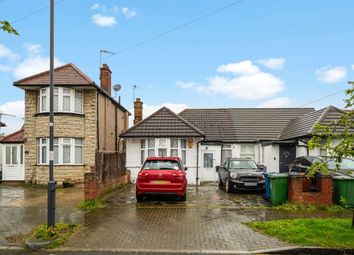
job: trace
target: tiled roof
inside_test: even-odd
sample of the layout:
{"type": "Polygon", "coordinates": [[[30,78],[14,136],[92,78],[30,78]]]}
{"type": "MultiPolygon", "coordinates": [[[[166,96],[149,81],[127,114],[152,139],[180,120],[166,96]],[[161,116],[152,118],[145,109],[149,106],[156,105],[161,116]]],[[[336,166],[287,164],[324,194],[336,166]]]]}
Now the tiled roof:
{"type": "MultiPolygon", "coordinates": [[[[92,85],[94,82],[73,64],[71,63],[58,67],[54,69],[54,85],[92,85]]],[[[50,85],[50,75],[49,71],[45,71],[22,79],[14,82],[14,86],[29,85],[50,85]]]]}
{"type": "Polygon", "coordinates": [[[20,143],[24,142],[24,128],[21,128],[21,129],[15,132],[5,136],[1,138],[0,143],[20,143]]]}
{"type": "Polygon", "coordinates": [[[333,106],[329,106],[320,110],[311,112],[290,121],[284,130],[279,139],[288,139],[301,137],[310,135],[312,133],[315,126],[318,123],[325,125],[329,125],[334,121],[339,120],[344,112],[341,110],[333,106]]]}
{"type": "Polygon", "coordinates": [[[194,126],[186,121],[166,107],[162,107],[162,108],[129,129],[120,136],[126,138],[161,137],[177,137],[181,138],[186,137],[203,137],[204,133],[194,126]]]}
{"type": "Polygon", "coordinates": [[[288,123],[291,120],[315,110],[312,108],[226,108],[224,109],[187,109],[181,112],[179,115],[186,120],[204,132],[206,136],[204,140],[209,141],[233,142],[242,141],[275,140],[277,140],[288,123]]]}
{"type": "MultiPolygon", "coordinates": [[[[54,85],[77,86],[90,86],[96,88],[102,94],[107,97],[118,107],[123,111],[128,113],[130,115],[129,111],[119,103],[110,95],[103,89],[99,86],[72,63],[71,63],[58,67],[54,69],[54,85]]],[[[45,71],[25,78],[14,82],[14,86],[26,89],[30,87],[32,88],[36,86],[42,86],[46,85],[46,86],[50,85],[49,71],[45,71]]]]}

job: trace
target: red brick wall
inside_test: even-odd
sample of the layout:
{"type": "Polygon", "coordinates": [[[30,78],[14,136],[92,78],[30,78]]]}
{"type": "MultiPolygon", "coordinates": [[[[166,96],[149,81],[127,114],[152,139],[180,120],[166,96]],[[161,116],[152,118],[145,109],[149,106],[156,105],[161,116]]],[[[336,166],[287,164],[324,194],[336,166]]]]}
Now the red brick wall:
{"type": "Polygon", "coordinates": [[[104,182],[99,183],[98,177],[95,170],[95,167],[91,167],[91,172],[87,173],[85,173],[84,180],[84,186],[85,200],[94,199],[96,199],[109,190],[115,188],[121,184],[130,182],[130,172],[127,172],[127,174],[116,178],[110,179],[104,182]]]}
{"type": "Polygon", "coordinates": [[[308,185],[308,180],[303,176],[290,176],[289,184],[288,189],[288,198],[289,202],[300,203],[311,204],[332,205],[332,176],[323,176],[317,177],[317,186],[320,192],[304,192],[303,187],[308,185]],[[304,181],[307,184],[303,185],[304,181]]]}

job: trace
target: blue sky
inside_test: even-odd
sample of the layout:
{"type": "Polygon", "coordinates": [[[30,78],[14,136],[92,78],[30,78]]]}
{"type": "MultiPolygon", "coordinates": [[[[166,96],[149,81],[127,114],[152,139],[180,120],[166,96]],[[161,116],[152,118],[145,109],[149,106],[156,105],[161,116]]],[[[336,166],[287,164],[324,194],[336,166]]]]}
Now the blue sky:
{"type": "MultiPolygon", "coordinates": [[[[143,99],[145,113],[149,114],[164,104],[178,112],[186,107],[196,108],[219,107],[293,107],[302,106],[320,108],[330,104],[342,108],[344,92],[310,104],[315,100],[348,88],[347,81],[354,80],[354,60],[353,56],[354,34],[354,17],[352,13],[354,4],[352,0],[333,1],[328,0],[296,1],[270,0],[244,0],[231,7],[156,39],[125,51],[133,45],[236,2],[231,0],[171,0],[167,1],[157,0],[142,1],[134,0],[77,1],[61,0],[55,7],[56,14],[55,53],[57,64],[73,63],[98,83],[99,71],[99,53],[101,49],[117,52],[113,57],[103,57],[103,63],[107,63],[113,72],[112,81],[123,85],[120,94],[123,105],[131,110],[133,98],[133,85],[137,85],[136,96],[143,99]]],[[[0,110],[18,116],[14,118],[7,117],[3,119],[9,126],[1,131],[9,132],[19,127],[22,121],[24,96],[22,91],[12,86],[12,82],[24,76],[48,68],[49,44],[49,9],[27,16],[37,10],[49,5],[49,0],[22,1],[18,0],[2,0],[0,4],[0,20],[15,21],[13,25],[21,33],[19,37],[2,32],[0,38],[0,110]]]]}

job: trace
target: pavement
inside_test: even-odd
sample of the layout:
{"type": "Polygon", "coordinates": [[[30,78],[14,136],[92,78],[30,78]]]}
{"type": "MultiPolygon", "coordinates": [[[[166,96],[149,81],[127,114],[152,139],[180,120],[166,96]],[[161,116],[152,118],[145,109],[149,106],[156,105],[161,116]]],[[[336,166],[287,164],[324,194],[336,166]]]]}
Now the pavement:
{"type": "MultiPolygon", "coordinates": [[[[0,248],[16,247],[20,247],[24,245],[24,240],[28,234],[30,234],[33,229],[41,224],[46,224],[47,218],[47,188],[19,185],[10,185],[2,182],[0,185],[0,248]]],[[[84,224],[84,213],[75,207],[77,204],[84,199],[83,188],[71,188],[67,189],[57,189],[56,196],[56,219],[58,222],[77,223],[84,224]]]]}
{"type": "MultiPolygon", "coordinates": [[[[84,225],[63,247],[49,251],[43,251],[37,254],[185,254],[241,254],[267,252],[295,248],[288,244],[273,238],[265,236],[255,232],[243,224],[250,221],[306,217],[340,217],[340,215],[327,213],[321,214],[302,214],[268,210],[262,207],[270,204],[258,193],[244,193],[230,194],[218,189],[217,184],[212,183],[198,187],[188,186],[187,202],[180,202],[173,198],[153,198],[138,204],[135,199],[135,187],[132,185],[121,191],[113,193],[106,198],[106,207],[93,212],[85,214],[76,209],[77,203],[83,199],[83,188],[60,189],[57,193],[57,221],[79,223],[84,225]]],[[[9,247],[21,246],[21,237],[29,233],[32,228],[46,222],[46,189],[15,187],[0,184],[0,246],[9,247]]]]}

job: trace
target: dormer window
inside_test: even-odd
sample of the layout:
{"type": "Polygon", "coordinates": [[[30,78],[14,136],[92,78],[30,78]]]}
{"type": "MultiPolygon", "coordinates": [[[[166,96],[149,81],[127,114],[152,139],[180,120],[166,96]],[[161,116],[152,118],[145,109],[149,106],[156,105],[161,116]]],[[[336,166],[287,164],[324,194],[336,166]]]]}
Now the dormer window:
{"type": "MultiPolygon", "coordinates": [[[[59,87],[54,87],[54,94],[53,98],[54,104],[54,112],[61,112],[74,113],[83,114],[83,93],[81,90],[77,90],[69,88],[59,87]]],[[[44,88],[40,90],[38,101],[39,101],[39,112],[42,113],[49,112],[49,88],[44,88]]]]}

